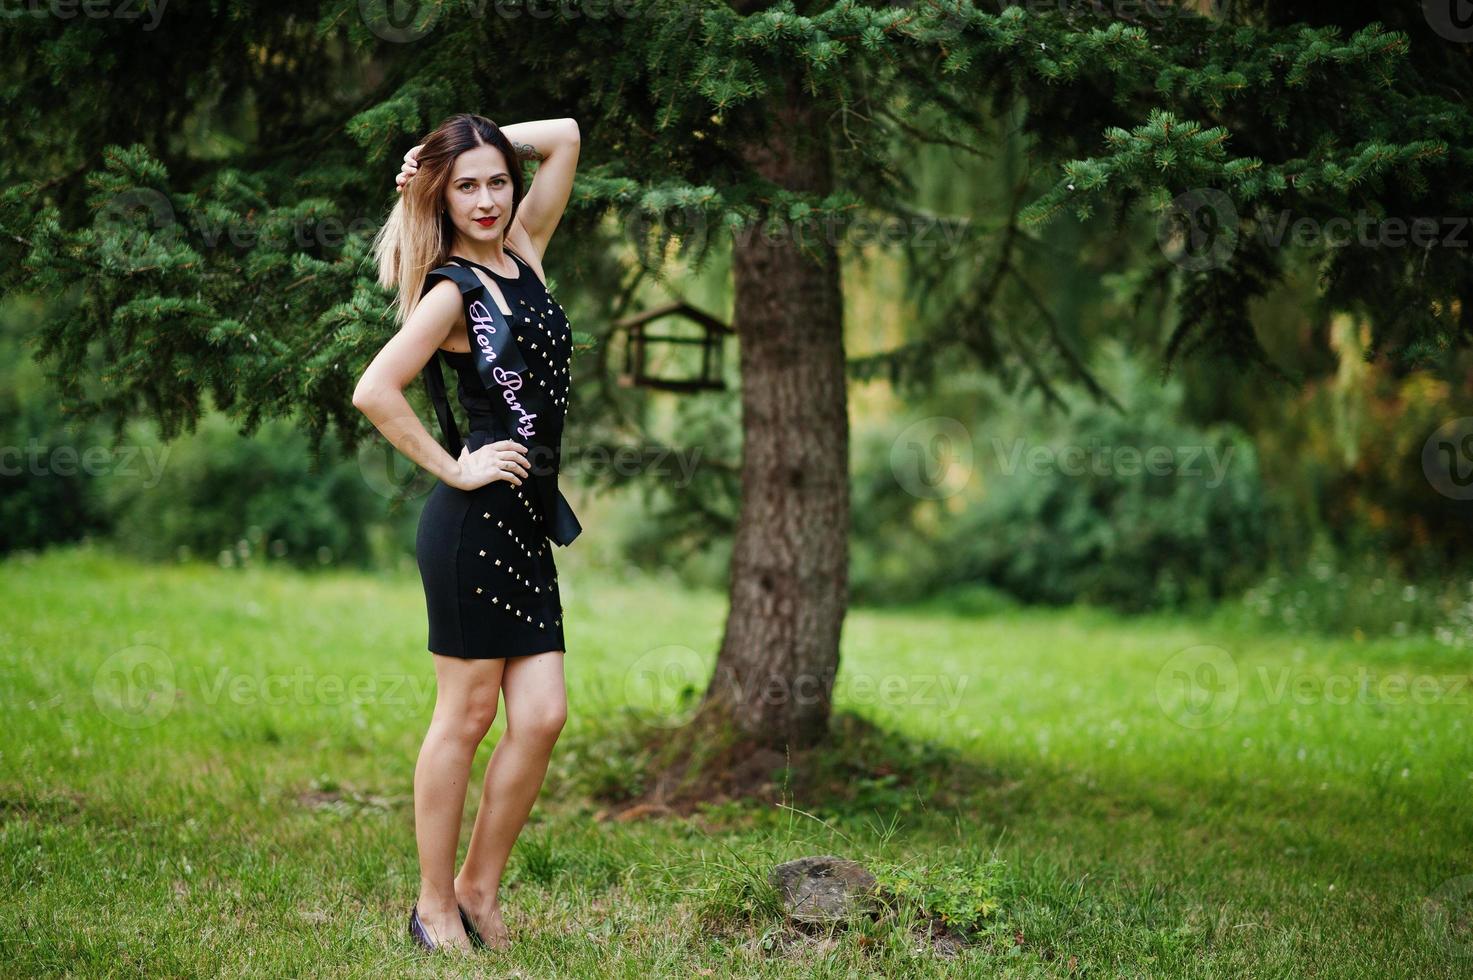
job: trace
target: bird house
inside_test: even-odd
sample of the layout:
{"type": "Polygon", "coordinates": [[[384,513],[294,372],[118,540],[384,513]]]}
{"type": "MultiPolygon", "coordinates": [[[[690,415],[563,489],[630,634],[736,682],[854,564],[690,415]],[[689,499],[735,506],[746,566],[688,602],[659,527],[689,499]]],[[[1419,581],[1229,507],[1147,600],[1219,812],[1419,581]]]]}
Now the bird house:
{"type": "Polygon", "coordinates": [[[619,320],[615,325],[627,332],[624,369],[618,381],[622,387],[638,386],[677,392],[724,389],[722,362],[725,337],[735,332],[727,324],[684,302],[675,302],[652,308],[619,320]],[[653,332],[655,322],[666,318],[693,323],[682,332],[653,332]],[[671,369],[687,371],[682,377],[654,373],[671,369]]]}

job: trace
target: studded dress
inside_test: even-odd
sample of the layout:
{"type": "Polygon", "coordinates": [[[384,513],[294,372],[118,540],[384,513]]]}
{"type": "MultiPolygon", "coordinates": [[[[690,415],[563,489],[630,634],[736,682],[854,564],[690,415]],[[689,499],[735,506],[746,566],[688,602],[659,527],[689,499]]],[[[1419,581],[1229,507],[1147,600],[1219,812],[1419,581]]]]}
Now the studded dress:
{"type": "MultiPolygon", "coordinates": [[[[424,506],[417,531],[416,556],[426,596],[429,651],[465,659],[498,659],[565,650],[561,598],[544,508],[546,498],[534,491],[533,477],[518,485],[500,479],[468,492],[437,481],[424,506]]],[[[513,314],[507,318],[526,366],[522,388],[539,394],[539,431],[560,433],[568,396],[571,331],[566,315],[530,266],[506,248],[520,273],[510,278],[458,256],[453,260],[493,276],[513,314]]],[[[509,437],[526,446],[530,440],[511,432],[477,368],[475,353],[439,350],[439,357],[456,372],[458,400],[469,422],[465,445],[471,450],[509,437]]],[[[495,302],[488,289],[484,300],[495,302]]]]}

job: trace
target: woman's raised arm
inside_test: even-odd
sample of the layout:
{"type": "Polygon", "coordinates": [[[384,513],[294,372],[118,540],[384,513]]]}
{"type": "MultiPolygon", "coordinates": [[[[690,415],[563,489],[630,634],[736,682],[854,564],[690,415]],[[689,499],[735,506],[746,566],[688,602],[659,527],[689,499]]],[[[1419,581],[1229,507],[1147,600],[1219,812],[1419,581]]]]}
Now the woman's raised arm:
{"type": "Polygon", "coordinates": [[[536,174],[518,210],[516,220],[527,233],[541,258],[564,212],[570,196],[579,156],[581,135],[576,119],[567,118],[540,120],[510,124],[500,129],[517,150],[519,158],[540,160],[536,174]]]}

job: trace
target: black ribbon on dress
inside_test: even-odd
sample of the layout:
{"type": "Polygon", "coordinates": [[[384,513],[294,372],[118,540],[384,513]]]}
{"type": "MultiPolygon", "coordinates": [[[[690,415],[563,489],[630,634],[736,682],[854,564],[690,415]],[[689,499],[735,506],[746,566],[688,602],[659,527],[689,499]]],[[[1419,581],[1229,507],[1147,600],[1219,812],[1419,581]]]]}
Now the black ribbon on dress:
{"type": "MultiPolygon", "coordinates": [[[[477,275],[453,261],[427,274],[424,291],[428,292],[437,276],[453,280],[461,291],[467,328],[477,369],[495,410],[514,439],[528,447],[529,479],[542,507],[547,537],[565,548],[581,533],[581,525],[557,484],[560,467],[561,417],[552,408],[550,396],[537,394],[510,325],[477,275]],[[541,459],[550,455],[550,465],[541,459]]],[[[447,451],[458,458],[463,444],[455,422],[437,355],[427,364],[424,373],[427,391],[443,432],[447,451]]],[[[485,434],[471,431],[472,452],[490,439],[475,438],[485,434]]]]}

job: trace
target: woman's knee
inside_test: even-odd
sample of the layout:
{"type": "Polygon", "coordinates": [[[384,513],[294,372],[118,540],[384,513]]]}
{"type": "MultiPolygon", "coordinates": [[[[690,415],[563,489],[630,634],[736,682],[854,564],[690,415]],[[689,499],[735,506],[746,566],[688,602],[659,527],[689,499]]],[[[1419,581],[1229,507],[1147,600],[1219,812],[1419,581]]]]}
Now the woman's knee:
{"type": "Polygon", "coordinates": [[[565,725],[567,718],[567,703],[559,702],[534,707],[530,710],[519,709],[514,718],[509,718],[508,731],[514,737],[526,738],[546,742],[555,742],[565,725]]]}
{"type": "Polygon", "coordinates": [[[479,744],[489,731],[498,711],[499,689],[494,687],[487,690],[477,690],[469,691],[441,713],[441,723],[453,738],[463,743],[474,745],[479,744]]]}

